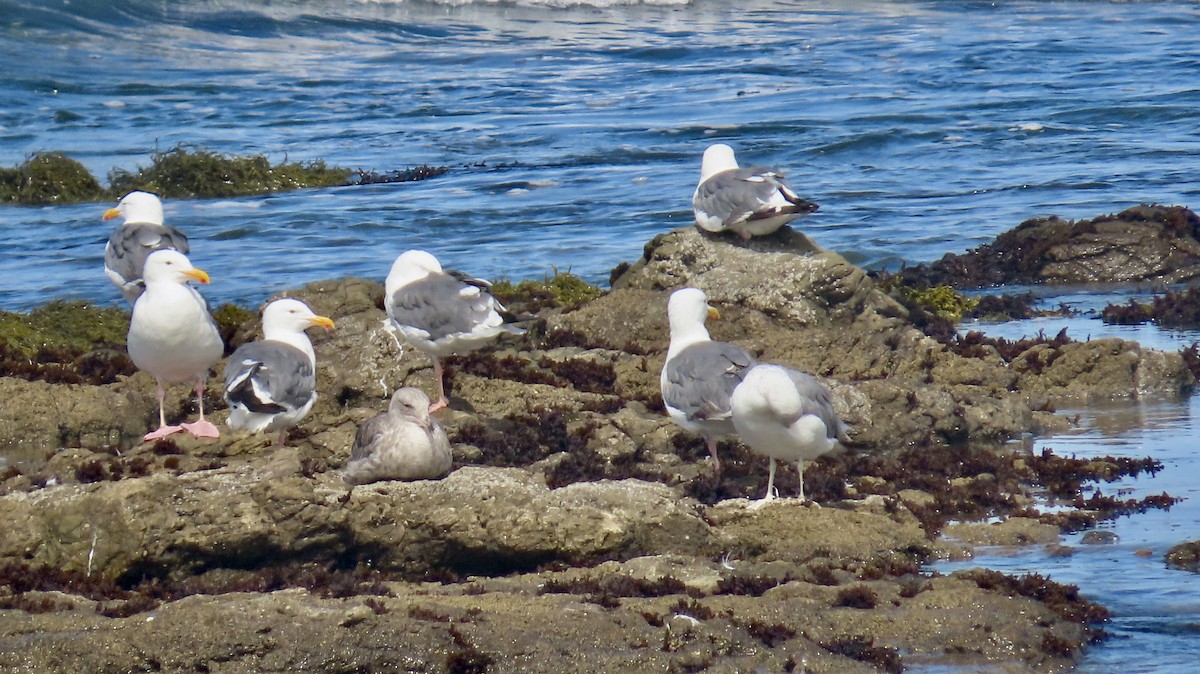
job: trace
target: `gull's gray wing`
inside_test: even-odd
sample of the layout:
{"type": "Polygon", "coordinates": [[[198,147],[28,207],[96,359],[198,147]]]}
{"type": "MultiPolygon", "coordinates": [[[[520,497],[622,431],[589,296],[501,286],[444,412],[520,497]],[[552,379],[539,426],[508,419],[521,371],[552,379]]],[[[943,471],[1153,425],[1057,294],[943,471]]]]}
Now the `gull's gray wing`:
{"type": "Polygon", "coordinates": [[[799,197],[777,170],[761,167],[749,167],[727,170],[712,176],[699,185],[695,193],[693,203],[694,209],[710,218],[719,219],[725,227],[748,220],[772,217],[792,213],[800,215],[817,210],[817,205],[799,197]]]}
{"type": "Polygon", "coordinates": [[[500,321],[494,310],[498,304],[487,290],[486,282],[468,282],[454,274],[434,274],[399,288],[392,294],[390,316],[398,325],[409,326],[428,332],[430,340],[435,341],[451,335],[472,332],[479,326],[494,323],[498,325],[500,321]]]}
{"type": "Polygon", "coordinates": [[[125,223],[113,231],[106,247],[105,256],[105,267],[121,277],[126,282],[141,280],[146,257],[151,253],[161,249],[174,249],[186,255],[189,251],[188,239],[181,231],[169,226],[150,223],[125,223]]]}
{"type": "Polygon", "coordinates": [[[237,403],[256,413],[273,414],[301,408],[311,399],[315,392],[316,382],[313,365],[306,353],[292,346],[279,342],[266,340],[243,344],[232,354],[225,369],[225,392],[227,401],[231,404],[237,403]]]}
{"type": "Polygon", "coordinates": [[[754,364],[754,359],[745,349],[730,343],[714,341],[705,341],[686,347],[667,362],[664,368],[662,396],[665,404],[682,412],[690,419],[716,419],[727,418],[730,414],[730,398],[734,389],[741,380],[744,371],[754,364]]]}

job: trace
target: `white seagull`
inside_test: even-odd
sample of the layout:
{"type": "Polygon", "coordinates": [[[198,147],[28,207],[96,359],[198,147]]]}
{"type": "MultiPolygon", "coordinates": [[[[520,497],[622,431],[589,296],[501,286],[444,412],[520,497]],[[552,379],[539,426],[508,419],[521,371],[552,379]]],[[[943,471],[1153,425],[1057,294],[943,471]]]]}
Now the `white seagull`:
{"type": "Polygon", "coordinates": [[[232,354],[225,369],[225,398],[231,409],[227,423],[231,428],[259,432],[279,432],[278,443],[281,447],[285,443],[287,430],[300,422],[307,414],[316,400],[315,354],[310,340],[303,330],[316,325],[331,330],[334,326],[332,319],[314,314],[306,304],[294,299],[279,299],[268,304],[263,313],[263,339],[241,345],[232,354]]]}
{"type": "Polygon", "coordinates": [[[153,441],[184,429],[197,437],[219,437],[218,429],[204,418],[203,391],[208,370],[222,356],[224,344],[205,302],[198,292],[186,283],[189,279],[208,284],[210,278],[204,271],[195,268],[184,254],[173,250],[152,251],[146,258],[143,275],[145,288],[134,304],[127,339],[128,354],[138,368],[150,372],[156,378],[161,427],[143,437],[145,441],[153,441]],[[194,380],[199,409],[199,418],[197,423],[167,426],[163,408],[166,385],[194,380]]]}
{"type": "Polygon", "coordinates": [[[769,479],[763,503],[774,498],[774,480],[777,460],[797,462],[800,478],[800,499],[804,501],[803,477],[804,461],[814,459],[836,448],[841,440],[847,440],[846,428],[835,412],[830,391],[817,379],[805,373],[774,364],[759,364],[750,369],[733,392],[731,402],[733,423],[741,439],[756,453],[769,457],[769,479]]]}
{"type": "Polygon", "coordinates": [[[438,398],[428,409],[431,413],[449,405],[444,386],[441,359],[449,355],[470,352],[493,342],[503,333],[522,334],[523,330],[513,325],[503,305],[491,295],[489,282],[452,270],[443,270],[438,260],[430,253],[419,250],[409,250],[396,258],[387,277],[385,287],[385,308],[390,326],[399,331],[407,342],[430,357],[433,362],[438,398]]]}
{"type": "Polygon", "coordinates": [[[343,473],[344,481],[354,486],[381,480],[414,480],[439,478],[449,471],[452,461],[451,447],[447,435],[438,421],[429,414],[430,400],[424,392],[412,387],[399,388],[393,395],[388,409],[367,420],[359,427],[352,448],[351,457],[343,473]]]}
{"type": "Polygon", "coordinates": [[[818,210],[818,205],[799,197],[777,169],[760,167],[739,168],[733,149],[727,144],[715,144],[706,149],[703,156],[700,181],[693,195],[693,208],[696,227],[711,232],[734,231],[744,240],[773,233],[783,225],[798,217],[818,210]]]}
{"type": "Polygon", "coordinates": [[[754,359],[746,350],[733,344],[711,340],[704,323],[706,317],[719,318],[718,312],[708,305],[705,294],[696,288],[683,288],[672,293],[668,303],[668,316],[670,327],[670,344],[660,378],[660,386],[664,404],[671,419],[682,428],[703,435],[716,470],[721,471],[716,447],[717,437],[735,432],[731,417],[730,396],[740,381],[742,373],[754,364],[754,359]]]}
{"type": "Polygon", "coordinates": [[[116,207],[108,209],[103,216],[104,221],[122,216],[123,222],[112,233],[105,247],[105,273],[129,303],[133,304],[144,289],[143,270],[147,258],[152,252],[162,249],[174,249],[186,255],[189,251],[188,238],[179,230],[164,224],[162,203],[157,196],[148,192],[134,191],[124,196],[116,207]]]}

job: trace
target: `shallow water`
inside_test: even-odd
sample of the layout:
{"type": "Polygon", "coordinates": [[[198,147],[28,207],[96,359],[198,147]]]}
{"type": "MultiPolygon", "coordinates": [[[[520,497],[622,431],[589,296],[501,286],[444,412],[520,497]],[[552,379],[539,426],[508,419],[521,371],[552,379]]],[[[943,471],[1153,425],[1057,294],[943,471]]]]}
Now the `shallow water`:
{"type": "MultiPolygon", "coordinates": [[[[636,259],[652,235],[690,223],[690,200],[704,147],[719,140],[733,144],[744,162],[782,166],[803,195],[822,206],[798,224],[820,244],[868,267],[892,269],[975,247],[1031,216],[1093,217],[1143,202],[1196,204],[1200,159],[1200,42],[1200,6],[1189,2],[885,2],[870,0],[621,3],[187,0],[0,2],[0,166],[14,166],[36,151],[60,150],[84,162],[97,175],[149,165],[151,152],[184,143],[214,151],[382,170],[429,164],[452,168],[444,177],[416,183],[338,188],[232,200],[171,200],[167,220],[191,235],[194,261],[213,275],[209,300],[257,303],[276,291],[332,276],[384,277],[395,254],[424,247],[451,265],[488,278],[530,278],[568,269],[602,285],[616,264],[636,259]]],[[[1071,559],[1047,558],[1037,550],[972,562],[1049,575],[1114,608],[1113,639],[1089,650],[1081,671],[1184,671],[1196,657],[1196,575],[1164,570],[1160,557],[1168,544],[1194,537],[1200,517],[1189,480],[1197,468],[1188,454],[1197,427],[1194,398],[1082,411],[1080,432],[1040,441],[1060,452],[1155,454],[1167,470],[1126,486],[1188,497],[1168,513],[1153,512],[1108,524],[1122,539],[1116,546],[1084,547],[1071,559]]],[[[57,296],[116,303],[119,297],[101,273],[106,203],[55,207],[0,207],[0,309],[26,309],[57,296]]],[[[984,326],[990,334],[1014,337],[1068,329],[1078,339],[1111,334],[1174,350],[1198,338],[1193,333],[1107,326],[1087,317],[984,326]]],[[[1145,290],[1124,288],[1052,296],[1087,312],[1145,290]]]]}

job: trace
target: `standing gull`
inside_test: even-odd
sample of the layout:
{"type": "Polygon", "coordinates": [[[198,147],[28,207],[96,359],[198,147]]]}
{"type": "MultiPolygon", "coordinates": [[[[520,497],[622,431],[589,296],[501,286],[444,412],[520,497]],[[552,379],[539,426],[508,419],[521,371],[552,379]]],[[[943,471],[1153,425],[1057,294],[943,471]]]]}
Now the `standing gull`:
{"type": "Polygon", "coordinates": [[[416,388],[406,387],[397,390],[392,396],[388,410],[369,419],[359,427],[352,448],[351,457],[343,473],[344,482],[356,485],[382,480],[413,480],[438,478],[446,474],[451,467],[452,459],[450,443],[443,428],[429,413],[430,400],[426,394],[416,388]]]}
{"type": "Polygon", "coordinates": [[[282,299],[269,303],[263,313],[263,340],[243,344],[234,351],[225,369],[225,398],[231,409],[227,423],[231,428],[259,432],[279,432],[278,443],[281,447],[285,443],[287,430],[300,422],[307,414],[316,400],[315,354],[310,340],[303,330],[316,325],[330,330],[335,326],[330,318],[316,315],[302,302],[292,299],[282,299]]]}
{"type": "Polygon", "coordinates": [[[438,260],[430,252],[410,250],[397,257],[387,277],[385,287],[385,308],[391,326],[398,330],[407,342],[430,357],[433,362],[438,398],[428,409],[431,413],[449,405],[445,393],[441,360],[445,356],[473,351],[491,343],[503,333],[521,334],[525,331],[510,324],[505,307],[490,294],[490,283],[454,270],[443,270],[438,260]]]}
{"type": "Polygon", "coordinates": [[[721,469],[716,446],[718,436],[732,434],[734,427],[731,419],[730,396],[740,381],[742,373],[754,364],[753,357],[745,350],[733,344],[711,340],[704,323],[706,317],[718,318],[719,314],[708,305],[705,294],[696,288],[684,288],[673,292],[668,303],[668,316],[670,327],[670,344],[660,378],[661,393],[668,414],[675,423],[689,431],[702,434],[717,471],[721,469]]]}
{"type": "Polygon", "coordinates": [[[696,227],[711,232],[734,231],[744,240],[773,233],[783,225],[798,217],[818,210],[818,205],[799,197],[777,169],[759,167],[739,168],[732,148],[725,144],[714,144],[707,149],[703,156],[700,181],[693,195],[693,207],[696,227]]]}
{"type": "Polygon", "coordinates": [[[156,379],[161,427],[144,436],[145,441],[156,440],[184,429],[197,437],[219,437],[218,429],[204,418],[203,391],[208,370],[222,355],[224,348],[223,342],[202,296],[185,282],[192,280],[207,284],[210,278],[204,271],[194,268],[185,255],[175,250],[153,251],[146,259],[143,274],[145,288],[134,304],[127,340],[128,354],[136,366],[153,374],[156,379]],[[194,379],[200,417],[196,423],[170,426],[166,425],[164,409],[165,385],[194,379]]]}
{"type": "Polygon", "coordinates": [[[188,238],[177,229],[164,225],[162,204],[157,196],[148,192],[134,191],[124,196],[115,207],[106,211],[103,216],[106,221],[121,216],[124,222],[113,231],[105,247],[105,273],[127,301],[133,304],[144,289],[143,270],[147,258],[152,252],[162,249],[174,249],[186,255],[189,251],[188,238]]]}
{"type": "Polygon", "coordinates": [[[731,399],[733,424],[741,438],[754,452],[769,457],[769,478],[764,502],[774,498],[774,480],[777,460],[796,461],[800,476],[800,499],[804,501],[803,477],[804,461],[814,459],[834,449],[840,440],[846,440],[846,429],[834,410],[830,391],[817,379],[807,374],[778,365],[759,364],[749,370],[734,391],[731,399]]]}

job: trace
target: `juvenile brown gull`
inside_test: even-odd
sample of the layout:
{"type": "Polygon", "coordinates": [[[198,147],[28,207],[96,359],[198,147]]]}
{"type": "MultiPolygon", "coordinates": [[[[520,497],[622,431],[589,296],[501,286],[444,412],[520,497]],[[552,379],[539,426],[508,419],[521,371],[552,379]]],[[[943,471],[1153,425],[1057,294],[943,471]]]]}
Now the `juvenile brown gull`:
{"type": "Polygon", "coordinates": [[[668,316],[670,327],[670,344],[660,378],[660,386],[664,404],[671,419],[682,428],[703,435],[716,470],[721,470],[716,448],[717,438],[735,432],[731,416],[730,397],[745,370],[754,364],[754,359],[746,350],[733,344],[711,340],[704,323],[706,317],[718,318],[719,314],[708,303],[703,291],[693,288],[683,288],[672,293],[668,303],[668,316]]]}
{"type": "Polygon", "coordinates": [[[521,334],[523,330],[513,325],[503,305],[490,294],[490,282],[453,270],[443,270],[439,261],[430,253],[419,250],[409,250],[396,258],[387,277],[385,287],[385,308],[389,323],[411,345],[429,356],[433,362],[438,398],[428,409],[433,412],[449,405],[445,392],[441,359],[449,355],[466,353],[492,343],[503,333],[521,334]]]}
{"type": "Polygon", "coordinates": [[[762,167],[739,168],[732,148],[725,144],[714,144],[707,149],[703,156],[700,181],[693,195],[693,207],[696,227],[711,232],[734,231],[744,240],[772,233],[795,218],[818,210],[818,205],[800,198],[777,169],[762,167]]]}
{"type": "Polygon", "coordinates": [[[429,414],[430,400],[424,392],[412,387],[397,389],[392,397],[388,409],[367,420],[359,427],[352,448],[350,460],[343,472],[343,479],[352,486],[382,480],[415,480],[439,478],[449,471],[452,461],[451,447],[446,434],[438,421],[429,414]]]}
{"type": "Polygon", "coordinates": [[[144,274],[145,288],[134,304],[127,340],[128,354],[138,368],[150,372],[156,378],[161,427],[143,437],[145,441],[153,441],[184,429],[197,437],[219,437],[218,429],[204,418],[203,391],[208,370],[222,355],[225,345],[201,295],[185,282],[192,280],[207,284],[210,278],[204,271],[195,268],[184,254],[173,250],[152,251],[145,261],[144,274]],[[199,419],[195,423],[169,427],[166,423],[164,409],[165,385],[194,380],[199,409],[199,419]]]}
{"type": "Polygon", "coordinates": [[[315,326],[331,329],[335,326],[331,319],[314,314],[303,302],[293,299],[280,299],[268,304],[263,313],[263,340],[243,344],[233,352],[225,369],[225,398],[231,409],[227,423],[231,428],[257,432],[279,432],[278,445],[285,444],[287,430],[299,423],[307,414],[317,399],[314,350],[305,329],[315,326]]]}
{"type": "Polygon", "coordinates": [[[103,216],[106,221],[120,216],[124,221],[112,233],[105,247],[105,273],[129,303],[133,304],[145,288],[142,279],[145,262],[150,253],[162,249],[173,249],[185,254],[189,254],[189,244],[186,236],[179,230],[164,224],[162,203],[157,196],[148,192],[134,191],[124,196],[115,207],[107,210],[103,216]]]}
{"type": "Polygon", "coordinates": [[[846,439],[846,429],[834,410],[830,391],[817,379],[805,373],[774,364],[758,364],[745,373],[743,380],[734,390],[731,398],[733,424],[742,440],[756,453],[769,457],[769,478],[764,502],[774,498],[774,480],[777,460],[796,461],[800,476],[800,499],[804,501],[803,477],[804,461],[814,459],[836,448],[840,439],[846,439]]]}

